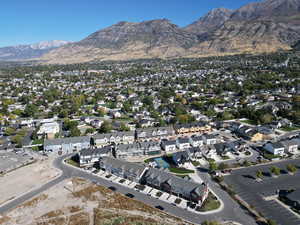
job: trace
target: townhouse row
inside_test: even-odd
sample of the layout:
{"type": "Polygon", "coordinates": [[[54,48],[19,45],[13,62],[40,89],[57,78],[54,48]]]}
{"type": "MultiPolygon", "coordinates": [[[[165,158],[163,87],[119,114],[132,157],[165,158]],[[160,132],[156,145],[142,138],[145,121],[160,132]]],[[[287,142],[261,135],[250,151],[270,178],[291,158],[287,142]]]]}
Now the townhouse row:
{"type": "Polygon", "coordinates": [[[190,201],[192,201],[200,205],[204,202],[207,197],[209,192],[208,187],[205,183],[200,184],[192,181],[181,178],[165,171],[147,167],[141,164],[133,163],[113,158],[113,157],[104,156],[99,159],[99,168],[119,177],[135,182],[142,185],[146,185],[170,194],[172,194],[190,201]]]}

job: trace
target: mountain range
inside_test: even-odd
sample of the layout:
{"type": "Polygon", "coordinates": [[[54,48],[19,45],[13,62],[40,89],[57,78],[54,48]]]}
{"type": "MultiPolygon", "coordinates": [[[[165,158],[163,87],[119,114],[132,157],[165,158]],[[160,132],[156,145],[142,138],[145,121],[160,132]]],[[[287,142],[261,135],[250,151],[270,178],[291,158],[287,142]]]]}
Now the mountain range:
{"type": "Polygon", "coordinates": [[[300,33],[300,0],[263,0],[265,1],[250,3],[236,10],[231,10],[223,8],[215,9],[209,12],[198,20],[185,27],[180,27],[165,19],[150,20],[137,23],[123,21],[94,33],[79,42],[68,43],[62,46],[43,53],[39,59],[46,63],[71,63],[86,62],[104,60],[123,60],[147,58],[161,58],[196,57],[229,55],[245,53],[255,54],[272,52],[280,50],[289,50],[295,46],[299,47],[300,33]]]}
{"type": "Polygon", "coordinates": [[[66,41],[56,40],[52,40],[54,41],[43,41],[38,43],[27,45],[21,45],[5,47],[0,48],[0,60],[2,61],[6,61],[13,60],[11,61],[20,60],[32,59],[40,57],[52,50],[56,48],[60,47],[71,42],[66,41]]]}

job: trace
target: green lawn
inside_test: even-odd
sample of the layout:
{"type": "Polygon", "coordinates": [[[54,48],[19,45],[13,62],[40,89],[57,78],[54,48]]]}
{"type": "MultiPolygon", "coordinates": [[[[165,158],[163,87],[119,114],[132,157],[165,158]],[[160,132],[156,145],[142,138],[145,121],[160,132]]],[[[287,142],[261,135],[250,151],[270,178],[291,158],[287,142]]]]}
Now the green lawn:
{"type": "Polygon", "coordinates": [[[284,127],[279,129],[286,132],[290,132],[293,131],[300,130],[300,128],[298,127],[284,127]]]}
{"type": "Polygon", "coordinates": [[[222,159],[225,160],[229,160],[231,158],[228,156],[222,156],[222,159]]]}
{"type": "Polygon", "coordinates": [[[71,159],[67,159],[66,162],[67,163],[73,166],[78,167],[80,166],[79,163],[71,159]]]}
{"type": "Polygon", "coordinates": [[[201,208],[198,209],[198,211],[202,212],[214,210],[219,208],[220,207],[220,203],[212,193],[209,193],[208,198],[206,199],[201,207],[201,208]]]}
{"type": "Polygon", "coordinates": [[[201,165],[200,162],[196,161],[191,161],[192,164],[196,167],[200,166],[201,165]]]}
{"type": "Polygon", "coordinates": [[[240,122],[245,123],[252,125],[258,125],[254,122],[256,121],[250,120],[243,120],[240,122]]]}
{"type": "Polygon", "coordinates": [[[178,168],[172,167],[174,168],[169,168],[169,171],[173,173],[181,174],[194,173],[194,170],[191,170],[183,168],[178,168]]]}
{"type": "Polygon", "coordinates": [[[33,140],[32,145],[34,145],[43,144],[44,142],[44,140],[42,139],[35,139],[37,140],[33,140]]]}

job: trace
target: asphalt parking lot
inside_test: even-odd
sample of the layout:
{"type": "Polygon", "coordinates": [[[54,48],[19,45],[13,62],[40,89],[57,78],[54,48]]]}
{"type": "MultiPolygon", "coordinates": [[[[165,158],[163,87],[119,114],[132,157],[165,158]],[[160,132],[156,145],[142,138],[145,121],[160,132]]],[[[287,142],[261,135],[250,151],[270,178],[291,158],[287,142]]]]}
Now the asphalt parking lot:
{"type": "Polygon", "coordinates": [[[6,172],[19,167],[28,163],[31,161],[31,156],[26,153],[20,152],[21,153],[16,153],[12,151],[10,152],[4,151],[0,151],[0,171],[6,172]]]}
{"type": "Polygon", "coordinates": [[[298,159],[296,160],[289,160],[268,165],[258,166],[236,170],[233,171],[231,175],[225,177],[225,182],[232,187],[235,192],[244,200],[249,204],[254,207],[257,211],[262,213],[266,218],[275,220],[279,225],[300,225],[300,218],[292,213],[291,211],[285,208],[281,205],[275,200],[265,200],[264,197],[275,195],[277,190],[282,189],[296,189],[300,188],[300,160],[298,159]],[[293,164],[297,166],[298,170],[295,175],[291,175],[287,173],[286,168],[286,164],[293,164]],[[281,174],[276,178],[272,177],[270,171],[271,166],[278,166],[281,170],[281,174]],[[255,179],[257,170],[262,170],[264,175],[264,176],[261,182],[257,182],[255,179]]]}

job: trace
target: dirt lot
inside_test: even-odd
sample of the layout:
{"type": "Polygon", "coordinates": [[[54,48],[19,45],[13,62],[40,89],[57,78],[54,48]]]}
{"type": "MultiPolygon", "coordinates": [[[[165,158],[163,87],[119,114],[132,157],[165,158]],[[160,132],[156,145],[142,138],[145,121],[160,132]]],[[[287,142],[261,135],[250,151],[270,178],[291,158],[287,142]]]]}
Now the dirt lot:
{"type": "Polygon", "coordinates": [[[51,224],[56,225],[99,225],[112,224],[116,225],[120,224],[124,225],[128,224],[133,225],[141,224],[146,225],[158,225],[162,224],[169,225],[189,224],[179,219],[164,213],[157,209],[153,208],[133,199],[128,198],[103,187],[94,185],[87,181],[78,178],[74,178],[60,183],[42,194],[28,201],[4,215],[0,216],[0,224],[7,225],[47,225],[51,224]]]}
{"type": "Polygon", "coordinates": [[[32,164],[19,168],[4,175],[0,177],[0,205],[19,196],[20,195],[38,187],[52,179],[60,175],[60,171],[52,167],[52,163],[53,159],[49,158],[50,159],[40,159],[36,162],[32,164]]]}

